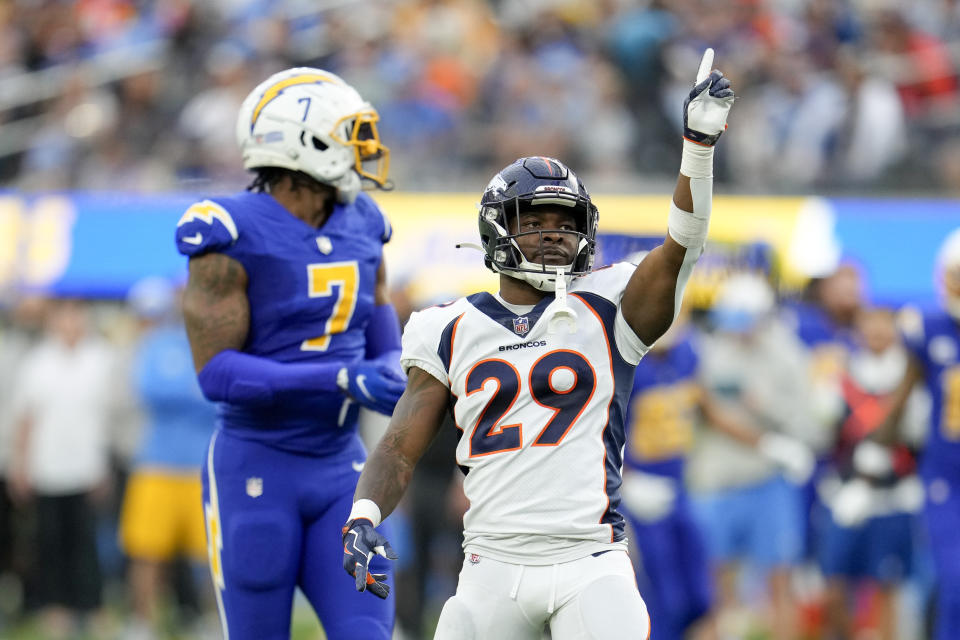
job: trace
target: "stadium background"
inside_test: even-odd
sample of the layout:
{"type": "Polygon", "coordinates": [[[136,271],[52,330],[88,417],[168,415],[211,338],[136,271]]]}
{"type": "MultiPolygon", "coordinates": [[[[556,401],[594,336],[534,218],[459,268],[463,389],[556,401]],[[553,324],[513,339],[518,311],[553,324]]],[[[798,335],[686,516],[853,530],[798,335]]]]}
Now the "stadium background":
{"type": "MultiPolygon", "coordinates": [[[[391,147],[394,193],[375,194],[397,230],[387,252],[391,285],[415,307],[496,284],[475,253],[454,244],[475,241],[475,203],[490,174],[519,155],[559,156],[582,175],[600,208],[602,233],[644,237],[661,233],[679,160],[679,107],[703,47],[715,47],[718,65],[732,81],[739,99],[718,152],[712,242],[769,248],[784,296],[795,295],[809,278],[826,275],[843,259],[861,265],[871,303],[935,305],[934,257],[941,239],[960,222],[960,115],[956,67],[960,58],[960,4],[951,0],[599,0],[525,0],[243,1],[32,0],[0,2],[0,312],[7,328],[19,303],[36,296],[75,295],[92,301],[101,331],[124,348],[137,339],[123,302],[130,286],[147,275],[183,281],[185,264],[172,243],[175,222],[192,199],[245,187],[232,130],[236,111],[248,89],[275,70],[297,65],[321,66],[342,75],[379,109],[383,141],[391,147]]],[[[0,635],[26,627],[14,597],[6,597],[0,635]]],[[[117,465],[137,437],[133,421],[119,428],[117,465]]],[[[727,265],[699,274],[703,305],[727,265]]],[[[123,589],[115,585],[111,605],[123,616],[123,589]]],[[[106,549],[107,561],[122,565],[115,550],[106,549]]]]}

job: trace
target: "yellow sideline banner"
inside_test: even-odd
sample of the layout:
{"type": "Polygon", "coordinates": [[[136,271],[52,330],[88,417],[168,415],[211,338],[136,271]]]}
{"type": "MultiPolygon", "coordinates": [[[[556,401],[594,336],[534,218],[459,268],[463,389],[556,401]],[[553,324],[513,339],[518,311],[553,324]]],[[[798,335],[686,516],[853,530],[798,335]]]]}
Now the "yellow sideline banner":
{"type": "MultiPolygon", "coordinates": [[[[178,218],[202,196],[188,193],[146,194],[111,192],[21,193],[9,191],[0,193],[0,299],[24,291],[93,297],[123,297],[134,282],[146,276],[163,276],[181,282],[186,274],[186,260],[176,252],[172,237],[178,218]]],[[[458,243],[478,243],[477,208],[480,193],[373,193],[395,228],[394,240],[385,247],[391,284],[402,286],[419,302],[443,301],[477,290],[496,289],[497,277],[483,267],[482,256],[474,249],[456,249],[458,243]]],[[[810,272],[803,269],[795,270],[791,256],[809,257],[816,248],[829,245],[822,232],[810,233],[809,220],[830,218],[830,203],[816,199],[716,197],[710,237],[715,242],[764,242],[775,249],[782,275],[810,272]]],[[[670,194],[637,196],[597,195],[601,234],[660,237],[665,233],[670,194]]],[[[706,268],[700,268],[701,281],[708,275],[706,268]]]]}

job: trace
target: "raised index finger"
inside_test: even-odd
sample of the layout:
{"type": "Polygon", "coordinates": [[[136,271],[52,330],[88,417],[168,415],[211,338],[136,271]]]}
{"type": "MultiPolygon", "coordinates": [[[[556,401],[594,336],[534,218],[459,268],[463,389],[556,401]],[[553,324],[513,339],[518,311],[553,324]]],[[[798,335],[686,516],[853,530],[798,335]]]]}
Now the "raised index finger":
{"type": "Polygon", "coordinates": [[[713,67],[714,55],[714,50],[711,48],[707,48],[704,53],[700,63],[696,78],[696,85],[707,79],[713,67]]]}

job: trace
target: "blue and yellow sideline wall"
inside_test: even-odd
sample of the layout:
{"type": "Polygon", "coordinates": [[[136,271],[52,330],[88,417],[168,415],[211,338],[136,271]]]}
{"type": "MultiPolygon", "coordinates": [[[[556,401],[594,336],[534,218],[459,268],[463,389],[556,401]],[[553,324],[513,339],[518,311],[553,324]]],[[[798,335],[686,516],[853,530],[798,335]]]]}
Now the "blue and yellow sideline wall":
{"type": "MultiPolygon", "coordinates": [[[[909,301],[930,305],[935,299],[933,272],[936,253],[943,238],[960,224],[960,202],[945,200],[716,197],[709,239],[716,242],[765,243],[774,249],[785,285],[797,287],[809,276],[823,274],[843,258],[860,263],[868,277],[870,296],[879,303],[898,304],[909,301]]],[[[188,194],[155,195],[111,193],[20,194],[9,192],[0,195],[0,291],[7,296],[25,290],[94,297],[121,297],[139,277],[158,275],[183,280],[186,262],[175,250],[173,235],[176,222],[196,196],[188,194]]],[[[496,286],[496,277],[484,268],[479,253],[468,248],[456,249],[457,242],[477,243],[477,194],[381,193],[375,196],[394,224],[395,236],[386,249],[391,282],[408,286],[417,299],[430,301],[496,286]]],[[[647,236],[663,235],[670,195],[645,196],[596,195],[602,233],[647,236]]]]}

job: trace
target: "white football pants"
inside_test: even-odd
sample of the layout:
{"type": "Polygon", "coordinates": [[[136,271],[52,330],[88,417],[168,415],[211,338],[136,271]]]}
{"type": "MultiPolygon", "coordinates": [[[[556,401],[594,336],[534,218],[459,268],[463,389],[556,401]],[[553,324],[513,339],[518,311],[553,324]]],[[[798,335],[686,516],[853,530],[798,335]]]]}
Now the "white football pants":
{"type": "Polygon", "coordinates": [[[501,562],[485,557],[467,556],[460,574],[456,594],[445,602],[433,640],[541,640],[545,625],[549,625],[553,640],[591,640],[626,639],[647,640],[650,632],[650,622],[646,606],[638,592],[631,562],[625,551],[613,550],[598,555],[553,565],[520,565],[501,562]]]}

